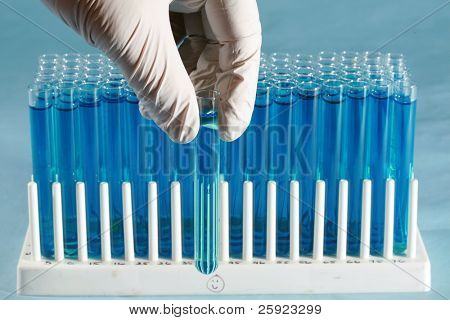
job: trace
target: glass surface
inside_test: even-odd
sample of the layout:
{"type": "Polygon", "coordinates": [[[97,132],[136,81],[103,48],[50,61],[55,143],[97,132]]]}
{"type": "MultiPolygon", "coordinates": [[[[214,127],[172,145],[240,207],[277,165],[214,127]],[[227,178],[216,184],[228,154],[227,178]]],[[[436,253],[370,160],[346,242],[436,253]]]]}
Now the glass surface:
{"type": "Polygon", "coordinates": [[[277,256],[289,256],[289,211],[290,193],[289,152],[290,148],[289,143],[290,118],[293,109],[298,107],[297,104],[298,99],[295,93],[295,83],[292,81],[279,81],[274,84],[273,93],[273,103],[269,110],[268,147],[268,161],[269,179],[277,182],[277,218],[276,222],[277,234],[277,256]]]}
{"type": "Polygon", "coordinates": [[[186,144],[181,144],[170,141],[170,154],[171,180],[180,182],[181,194],[182,231],[182,246],[183,256],[189,258],[194,258],[194,197],[195,165],[195,157],[196,145],[194,141],[186,144]]]}
{"type": "Polygon", "coordinates": [[[368,113],[370,129],[370,177],[372,181],[372,205],[371,228],[371,255],[383,256],[385,210],[385,195],[386,179],[390,177],[388,174],[389,148],[389,140],[391,135],[392,107],[392,82],[383,80],[377,80],[370,83],[369,90],[368,113]]]}
{"type": "Polygon", "coordinates": [[[105,124],[102,140],[105,141],[104,148],[104,152],[106,172],[106,179],[109,186],[110,216],[111,252],[113,257],[118,258],[123,257],[124,253],[123,219],[122,206],[122,186],[123,178],[121,144],[121,127],[120,110],[126,107],[124,84],[118,81],[108,81],[103,85],[102,108],[102,120],[105,124]]]}
{"type": "Polygon", "coordinates": [[[209,274],[216,270],[218,265],[218,203],[219,169],[219,156],[220,150],[218,126],[217,125],[217,106],[219,98],[219,92],[210,90],[206,90],[197,92],[197,99],[200,110],[200,129],[196,139],[196,146],[197,166],[195,184],[195,214],[194,218],[195,250],[195,267],[202,273],[209,274]]]}
{"type": "Polygon", "coordinates": [[[291,161],[292,178],[300,182],[300,228],[301,232],[300,247],[300,251],[301,255],[311,256],[312,252],[314,225],[314,207],[315,187],[317,164],[316,158],[317,150],[318,118],[317,120],[318,106],[320,95],[320,84],[313,82],[300,83],[297,88],[298,98],[299,96],[298,107],[293,110],[292,123],[293,134],[291,143],[292,147],[291,156],[293,157],[291,161]]]}
{"type": "Polygon", "coordinates": [[[229,186],[229,226],[230,230],[229,234],[230,244],[230,249],[229,247],[231,257],[238,258],[242,257],[243,222],[243,184],[244,180],[243,167],[243,155],[244,139],[242,136],[231,142],[222,142],[220,145],[221,152],[220,171],[221,178],[225,181],[227,181],[229,186]]]}
{"type": "Polygon", "coordinates": [[[367,103],[368,83],[360,81],[351,81],[345,85],[346,100],[345,111],[347,113],[348,129],[348,135],[346,140],[347,152],[347,164],[345,176],[348,180],[349,187],[347,241],[347,253],[352,256],[359,256],[360,244],[361,220],[362,196],[362,189],[363,179],[369,179],[368,150],[368,131],[367,114],[368,108],[367,103]]]}
{"type": "Polygon", "coordinates": [[[81,181],[81,166],[79,144],[79,123],[78,92],[74,82],[66,79],[59,83],[58,94],[55,109],[55,137],[57,172],[57,181],[61,182],[62,198],[62,207],[65,257],[72,258],[77,258],[77,231],[76,208],[76,192],[75,186],[77,181],[81,181]]]}
{"type": "Polygon", "coordinates": [[[29,88],[29,111],[31,142],[33,179],[36,183],[38,188],[39,219],[40,229],[41,254],[47,258],[52,258],[54,254],[53,235],[52,190],[51,185],[55,180],[56,172],[54,154],[54,137],[53,126],[54,128],[53,110],[55,102],[55,95],[54,88],[50,86],[39,84],[32,84],[29,88]]]}
{"type": "Polygon", "coordinates": [[[105,164],[101,162],[101,158],[100,154],[102,141],[100,131],[102,127],[100,123],[102,110],[101,97],[101,86],[94,83],[85,83],[80,86],[79,95],[80,136],[80,147],[82,175],[82,180],[85,184],[87,224],[87,229],[88,251],[89,257],[98,258],[101,256],[100,239],[100,206],[99,185],[101,181],[100,169],[105,164]]]}
{"type": "Polygon", "coordinates": [[[342,160],[343,140],[345,127],[344,118],[344,105],[343,82],[338,80],[327,80],[322,85],[322,92],[318,115],[319,121],[320,132],[318,136],[318,166],[319,179],[324,180],[326,184],[326,192],[324,242],[324,254],[332,256],[336,254],[338,205],[338,192],[339,181],[342,177],[342,160]]]}
{"type": "Polygon", "coordinates": [[[394,86],[394,92],[392,140],[392,154],[390,164],[390,171],[396,182],[396,186],[394,231],[394,252],[397,256],[405,254],[407,243],[408,221],[408,210],[409,188],[410,180],[414,178],[414,145],[415,127],[416,105],[417,88],[414,84],[408,81],[397,81],[394,86]]]}
{"type": "Polygon", "coordinates": [[[272,92],[273,88],[269,82],[264,81],[258,83],[257,88],[254,112],[253,112],[250,124],[243,136],[244,141],[243,168],[244,168],[245,180],[253,182],[253,196],[254,222],[253,220],[254,233],[253,250],[254,256],[261,257],[265,257],[266,253],[267,217],[267,183],[268,179],[267,156],[268,148],[267,144],[268,140],[268,131],[269,111],[273,102],[272,92]]]}

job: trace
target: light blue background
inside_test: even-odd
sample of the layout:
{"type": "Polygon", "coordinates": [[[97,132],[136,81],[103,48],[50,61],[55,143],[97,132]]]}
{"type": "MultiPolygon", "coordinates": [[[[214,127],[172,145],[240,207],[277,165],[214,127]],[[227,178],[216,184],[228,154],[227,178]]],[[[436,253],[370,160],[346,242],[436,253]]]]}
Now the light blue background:
{"type": "MultiPolygon", "coordinates": [[[[420,181],[419,225],[431,260],[433,292],[425,293],[397,294],[382,294],[267,296],[246,296],[241,298],[280,298],[284,299],[337,298],[370,299],[374,298],[437,299],[450,296],[450,240],[450,53],[450,4],[417,25],[384,48],[384,52],[402,52],[406,55],[411,72],[418,84],[419,92],[416,139],[416,174],[420,181]]],[[[21,0],[0,0],[0,151],[0,299],[15,291],[16,279],[16,265],[27,225],[26,184],[29,180],[31,163],[26,86],[35,71],[37,56],[42,53],[69,52],[68,48],[54,38],[61,39],[81,53],[95,51],[83,42],[78,36],[43,7],[39,1],[21,0]],[[39,29],[36,25],[50,32],[54,37],[39,29]],[[15,9],[8,8],[5,3],[15,9]]],[[[263,50],[267,52],[278,51],[315,53],[322,50],[373,50],[414,24],[446,0],[413,1],[409,0],[349,0],[345,1],[321,0],[259,0],[259,4],[263,30],[263,50]]],[[[18,298],[13,293],[9,298],[18,298]]]]}

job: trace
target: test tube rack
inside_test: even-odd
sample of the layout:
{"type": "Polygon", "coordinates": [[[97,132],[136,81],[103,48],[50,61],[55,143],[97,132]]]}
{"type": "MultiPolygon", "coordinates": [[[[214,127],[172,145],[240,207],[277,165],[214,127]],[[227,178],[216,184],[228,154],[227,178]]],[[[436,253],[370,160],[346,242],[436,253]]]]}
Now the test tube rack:
{"type": "Polygon", "coordinates": [[[414,178],[410,183],[407,251],[406,256],[394,256],[393,251],[395,181],[389,178],[386,182],[384,248],[382,257],[370,256],[370,245],[371,180],[363,180],[361,242],[359,258],[346,255],[348,187],[347,180],[341,180],[339,186],[338,233],[336,257],[328,257],[323,255],[325,198],[325,181],[316,181],[314,240],[312,257],[299,256],[299,228],[300,184],[296,180],[290,183],[290,258],[276,257],[276,182],[269,180],[267,195],[267,254],[265,259],[254,258],[252,245],[253,231],[253,182],[244,182],[243,195],[243,258],[238,260],[230,258],[228,233],[229,227],[228,182],[220,182],[220,262],[217,271],[209,275],[202,274],[196,270],[192,260],[183,259],[181,247],[181,197],[180,184],[176,182],[171,183],[172,257],[170,260],[158,258],[158,227],[157,184],[150,181],[148,187],[149,213],[149,259],[139,259],[134,256],[131,190],[131,184],[125,181],[122,186],[124,223],[125,256],[123,260],[111,259],[109,224],[109,195],[107,183],[100,183],[101,221],[101,260],[89,260],[87,250],[85,186],[81,181],[76,186],[77,205],[78,260],[64,259],[61,184],[56,182],[52,184],[55,258],[50,260],[41,256],[40,249],[37,184],[33,181],[28,184],[29,225],[17,269],[17,293],[22,295],[71,296],[119,296],[228,294],[267,294],[409,292],[429,291],[431,285],[430,262],[417,226],[418,196],[418,181],[414,178]]]}

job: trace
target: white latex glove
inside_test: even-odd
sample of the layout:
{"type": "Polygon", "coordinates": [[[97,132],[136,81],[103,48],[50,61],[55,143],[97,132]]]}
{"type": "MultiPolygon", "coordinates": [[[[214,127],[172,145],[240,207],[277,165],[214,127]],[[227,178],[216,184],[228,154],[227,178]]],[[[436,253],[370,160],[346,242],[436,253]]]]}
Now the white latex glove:
{"type": "Polygon", "coordinates": [[[236,139],[244,132],[251,118],[255,97],[261,41],[261,31],[256,0],[177,0],[173,2],[169,0],[41,0],[49,7],[67,24],[83,36],[86,41],[104,51],[107,56],[118,65],[140,99],[140,110],[144,116],[150,118],[175,141],[185,143],[194,139],[199,129],[199,113],[195,94],[195,90],[213,87],[221,92],[219,116],[219,128],[222,139],[229,141],[236,139]],[[178,41],[185,37],[189,36],[178,51],[174,38],[178,41]]]}

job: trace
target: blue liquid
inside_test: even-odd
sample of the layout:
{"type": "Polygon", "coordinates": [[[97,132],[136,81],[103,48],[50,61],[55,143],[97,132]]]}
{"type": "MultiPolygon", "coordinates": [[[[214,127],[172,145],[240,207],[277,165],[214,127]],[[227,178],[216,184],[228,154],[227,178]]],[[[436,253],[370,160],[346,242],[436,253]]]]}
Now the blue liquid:
{"type": "Polygon", "coordinates": [[[110,208],[110,223],[111,245],[111,253],[114,258],[122,258],[124,254],[123,215],[122,210],[122,185],[123,179],[121,145],[121,122],[120,117],[122,108],[126,108],[126,104],[123,83],[119,81],[115,82],[108,82],[103,89],[102,110],[105,123],[105,141],[106,167],[107,181],[109,186],[110,208]]]}
{"type": "Polygon", "coordinates": [[[349,184],[348,213],[348,220],[347,253],[353,256],[359,256],[360,246],[362,195],[362,185],[364,179],[369,179],[368,156],[367,149],[369,145],[367,140],[368,136],[367,123],[367,104],[366,93],[363,88],[358,88],[363,91],[355,94],[352,93],[347,96],[346,105],[346,110],[348,118],[348,138],[346,143],[348,152],[347,164],[348,164],[346,176],[349,184]]]}
{"type": "Polygon", "coordinates": [[[394,110],[394,115],[392,132],[393,136],[392,142],[391,173],[395,180],[396,184],[395,196],[394,245],[394,254],[399,255],[404,254],[407,246],[408,216],[409,182],[413,177],[414,144],[415,126],[416,102],[402,101],[402,97],[396,97],[393,108],[394,110]]]}
{"type": "Polygon", "coordinates": [[[38,93],[39,95],[34,106],[29,107],[33,171],[33,180],[37,183],[38,191],[39,216],[41,251],[42,255],[47,258],[52,258],[54,254],[52,196],[51,184],[55,179],[54,155],[53,144],[54,139],[53,132],[53,107],[54,101],[52,96],[50,101],[46,98],[44,93],[38,93]]]}
{"type": "Polygon", "coordinates": [[[231,142],[224,142],[220,144],[221,154],[221,160],[220,164],[221,168],[220,173],[224,180],[228,182],[229,186],[229,223],[230,255],[235,258],[242,258],[243,216],[243,181],[244,183],[242,162],[243,156],[243,138],[241,137],[231,142]]]}
{"type": "Polygon", "coordinates": [[[100,203],[99,190],[101,161],[100,154],[101,147],[100,132],[101,105],[100,99],[95,96],[94,89],[80,96],[79,104],[80,124],[80,146],[82,173],[86,191],[86,201],[88,253],[90,258],[99,258],[101,255],[100,230],[100,203]]]}
{"type": "Polygon", "coordinates": [[[171,226],[171,190],[170,179],[171,165],[169,160],[170,158],[170,146],[172,142],[164,132],[158,128],[155,128],[158,130],[153,130],[154,133],[159,135],[160,143],[158,147],[155,151],[160,161],[157,165],[157,170],[160,172],[156,172],[155,177],[157,179],[158,187],[158,209],[159,237],[159,256],[168,259],[172,257],[171,226]]]}
{"type": "Polygon", "coordinates": [[[122,152],[123,176],[124,181],[131,181],[132,192],[133,224],[134,246],[136,256],[142,258],[148,256],[148,212],[147,189],[148,181],[145,175],[139,171],[139,132],[142,119],[139,109],[138,99],[131,89],[127,89],[126,104],[120,109],[121,115],[121,130],[122,152]]]}
{"type": "Polygon", "coordinates": [[[173,173],[172,174],[172,181],[176,181],[180,182],[181,192],[182,230],[182,248],[183,256],[187,258],[194,258],[194,189],[195,167],[195,143],[191,142],[187,144],[181,144],[170,142],[171,148],[170,162],[173,173]]]}
{"type": "Polygon", "coordinates": [[[343,135],[344,125],[343,126],[344,113],[342,91],[334,96],[329,96],[324,93],[320,102],[318,115],[319,119],[320,132],[318,143],[319,159],[319,168],[318,166],[319,179],[324,180],[326,184],[326,198],[325,207],[324,254],[332,256],[336,254],[338,213],[338,201],[339,181],[341,178],[341,164],[343,135]]]}
{"type": "Polygon", "coordinates": [[[62,205],[64,244],[64,253],[66,258],[77,258],[77,230],[76,207],[76,182],[81,180],[81,164],[80,153],[77,146],[79,142],[79,110],[76,104],[76,98],[71,90],[62,88],[59,94],[55,110],[55,132],[56,142],[57,180],[61,183],[62,195],[62,205]]]}
{"type": "Polygon", "coordinates": [[[298,107],[294,109],[292,120],[292,126],[293,132],[291,144],[292,144],[291,162],[293,178],[300,182],[300,228],[301,232],[300,247],[300,254],[306,256],[312,255],[313,245],[314,223],[315,185],[317,146],[317,120],[318,104],[319,98],[317,94],[309,95],[300,94],[299,97],[298,107]]]}
{"type": "Polygon", "coordinates": [[[269,109],[272,103],[268,92],[257,94],[255,106],[250,125],[242,137],[244,144],[243,165],[245,176],[245,180],[253,182],[253,198],[254,219],[253,224],[254,230],[253,249],[255,257],[265,257],[266,253],[267,215],[267,180],[268,175],[267,164],[267,125],[269,113],[269,109]]]}
{"type": "MultiPolygon", "coordinates": [[[[168,163],[167,159],[169,159],[168,148],[170,142],[165,133],[151,120],[141,117],[138,132],[138,149],[137,153],[138,157],[137,179],[134,181],[135,189],[133,201],[135,205],[135,210],[142,208],[142,216],[148,212],[148,182],[152,181],[157,183],[158,193],[158,236],[159,256],[163,258],[171,258],[171,236],[170,191],[168,163]]],[[[148,230],[136,225],[138,232],[139,241],[142,245],[139,250],[142,254],[145,246],[148,252],[148,246],[143,243],[148,237],[148,230]]],[[[146,223],[148,228],[148,217],[146,223]]]]}
{"type": "Polygon", "coordinates": [[[219,136],[217,128],[217,112],[201,113],[201,126],[196,140],[197,162],[197,171],[195,183],[195,214],[194,218],[195,232],[195,264],[197,269],[204,274],[209,274],[216,270],[218,265],[217,257],[218,231],[218,195],[219,173],[219,136]]]}
{"type": "Polygon", "coordinates": [[[293,108],[297,108],[296,102],[297,99],[291,88],[292,84],[288,82],[281,82],[280,87],[275,90],[274,102],[269,111],[269,134],[268,138],[269,158],[269,179],[277,182],[277,217],[276,221],[277,237],[276,246],[277,256],[283,256],[285,257],[289,255],[289,232],[290,228],[289,223],[290,182],[289,165],[289,128],[291,113],[293,108]]]}
{"type": "Polygon", "coordinates": [[[371,92],[369,97],[368,114],[370,129],[370,175],[372,182],[372,204],[371,227],[371,255],[382,256],[383,252],[384,235],[385,201],[385,195],[386,179],[389,178],[388,173],[389,148],[390,126],[390,122],[392,118],[392,105],[390,95],[380,95],[376,92],[371,92]]]}

